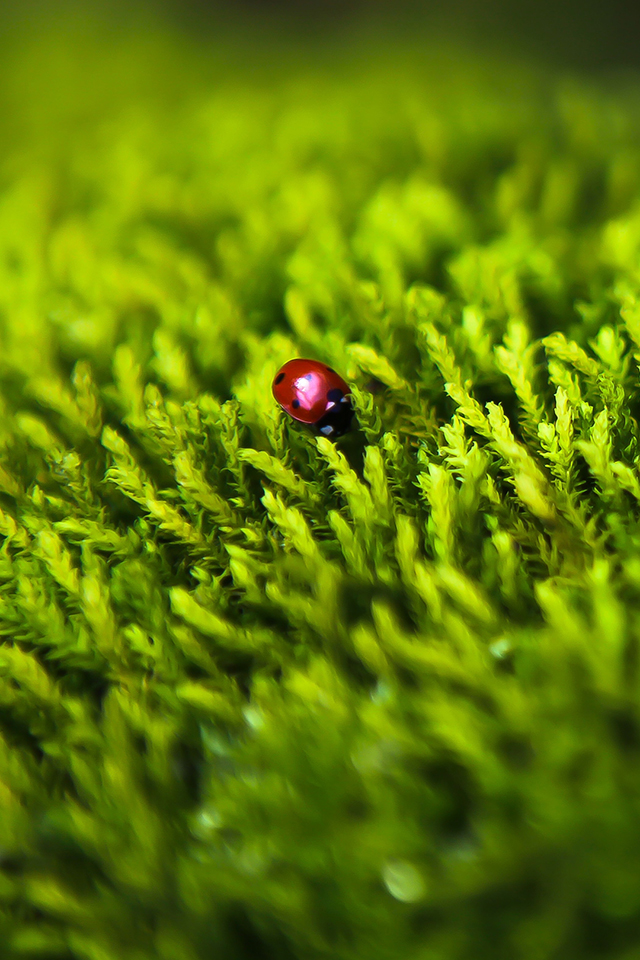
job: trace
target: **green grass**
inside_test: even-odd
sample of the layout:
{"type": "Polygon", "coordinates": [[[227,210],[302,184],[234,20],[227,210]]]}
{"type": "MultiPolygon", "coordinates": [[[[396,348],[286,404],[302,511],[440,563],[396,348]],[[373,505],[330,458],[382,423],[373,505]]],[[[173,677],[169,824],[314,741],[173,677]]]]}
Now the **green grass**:
{"type": "Polygon", "coordinates": [[[640,949],[640,477],[638,473],[640,321],[640,85],[550,78],[548,71],[431,47],[287,52],[238,45],[238,54],[160,33],[112,34],[68,27],[9,45],[1,70],[0,263],[0,956],[52,960],[542,960],[635,959],[640,949]],[[314,356],[336,367],[352,383],[360,430],[336,446],[286,421],[270,395],[274,370],[292,356],[314,356]]]}

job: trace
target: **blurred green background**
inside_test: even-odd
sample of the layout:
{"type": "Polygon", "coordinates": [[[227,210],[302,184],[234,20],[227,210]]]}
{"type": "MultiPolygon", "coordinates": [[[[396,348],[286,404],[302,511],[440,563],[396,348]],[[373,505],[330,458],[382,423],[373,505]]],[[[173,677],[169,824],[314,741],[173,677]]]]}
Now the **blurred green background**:
{"type": "Polygon", "coordinates": [[[0,150],[5,139],[5,158],[21,141],[21,132],[27,134],[32,158],[38,142],[45,151],[67,137],[84,115],[90,123],[145,95],[166,105],[183,103],[197,85],[210,85],[223,78],[248,79],[275,73],[293,76],[314,63],[321,70],[334,61],[345,67],[365,61],[385,60],[395,70],[412,60],[418,66],[441,49],[450,60],[462,62],[467,54],[499,69],[502,64],[548,68],[550,78],[575,73],[592,78],[627,76],[640,69],[640,5],[617,0],[563,0],[525,0],[516,4],[500,0],[240,0],[6,0],[0,4],[0,150]]]}

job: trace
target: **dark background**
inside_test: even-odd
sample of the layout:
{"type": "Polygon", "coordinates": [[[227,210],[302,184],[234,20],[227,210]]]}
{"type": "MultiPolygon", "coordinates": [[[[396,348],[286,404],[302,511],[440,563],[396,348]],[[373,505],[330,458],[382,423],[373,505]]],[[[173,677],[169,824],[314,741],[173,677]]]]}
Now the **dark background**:
{"type": "Polygon", "coordinates": [[[640,68],[640,0],[493,0],[236,0],[226,3],[213,0],[156,0],[155,6],[160,6],[176,22],[188,28],[203,31],[215,30],[222,19],[230,19],[245,31],[273,31],[306,37],[341,35],[346,39],[350,34],[366,31],[416,35],[421,33],[446,39],[457,39],[487,48],[488,52],[505,47],[524,56],[546,59],[556,65],[587,70],[640,68]]]}
{"type": "Polygon", "coordinates": [[[490,53],[506,51],[516,57],[543,59],[555,66],[590,72],[640,69],[640,0],[452,0],[0,0],[0,28],[3,13],[31,27],[56,17],[77,16],[82,19],[95,14],[114,29],[126,29],[129,20],[167,21],[172,29],[193,33],[204,39],[232,31],[252,40],[268,41],[269,37],[308,43],[329,39],[345,43],[369,33],[391,39],[408,34],[413,39],[425,38],[462,41],[490,53]]]}

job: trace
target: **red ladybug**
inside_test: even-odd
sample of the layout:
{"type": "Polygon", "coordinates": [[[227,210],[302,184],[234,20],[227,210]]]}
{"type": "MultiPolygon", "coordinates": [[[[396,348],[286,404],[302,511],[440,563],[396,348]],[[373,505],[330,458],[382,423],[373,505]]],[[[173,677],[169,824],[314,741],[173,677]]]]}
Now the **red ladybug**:
{"type": "Polygon", "coordinates": [[[340,436],[349,430],[353,414],[350,398],[350,388],[340,376],[330,367],[318,361],[307,359],[293,359],[284,364],[277,373],[272,384],[273,395],[282,408],[295,420],[313,427],[316,432],[332,439],[340,436]]]}

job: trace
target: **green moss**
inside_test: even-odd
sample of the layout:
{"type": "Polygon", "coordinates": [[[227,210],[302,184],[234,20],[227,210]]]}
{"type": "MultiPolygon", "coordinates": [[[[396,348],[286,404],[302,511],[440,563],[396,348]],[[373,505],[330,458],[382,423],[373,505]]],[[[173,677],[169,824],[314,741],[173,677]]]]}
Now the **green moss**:
{"type": "Polygon", "coordinates": [[[203,960],[212,956],[283,960],[632,959],[640,948],[640,478],[638,471],[640,323],[640,87],[555,80],[535,70],[428,47],[370,56],[321,51],[271,66],[249,45],[225,60],[219,48],[155,34],[69,36],[53,29],[7,53],[2,68],[4,111],[0,206],[0,914],[1,956],[63,960],[203,960]],[[313,355],[337,367],[352,384],[361,430],[336,446],[285,421],[269,390],[277,365],[295,355],[313,355]]]}

